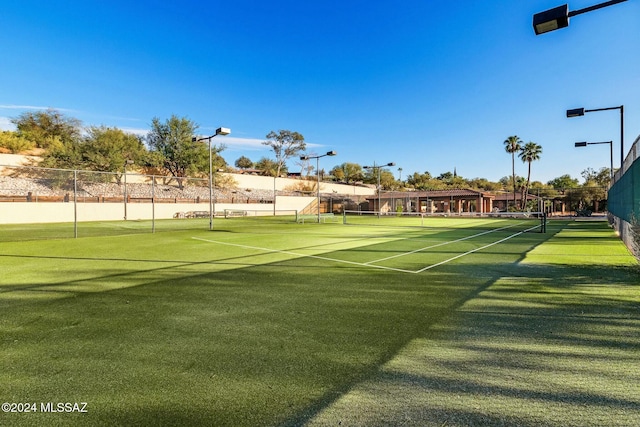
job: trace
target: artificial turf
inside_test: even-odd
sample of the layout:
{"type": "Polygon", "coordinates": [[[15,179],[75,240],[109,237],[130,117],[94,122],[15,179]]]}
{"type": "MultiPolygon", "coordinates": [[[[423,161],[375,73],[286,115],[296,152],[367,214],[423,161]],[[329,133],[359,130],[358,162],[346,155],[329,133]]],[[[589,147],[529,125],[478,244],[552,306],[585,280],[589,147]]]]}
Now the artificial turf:
{"type": "MultiPolygon", "coordinates": [[[[452,231],[347,226],[340,224],[264,224],[219,221],[215,232],[201,230],[3,243],[0,247],[0,401],[5,402],[52,402],[87,402],[86,413],[0,413],[0,425],[301,425],[305,424],[382,425],[471,425],[622,425],[640,418],[639,340],[640,314],[638,264],[605,223],[554,222],[546,234],[526,233],[418,274],[367,265],[369,260],[390,257],[455,236],[452,231]],[[608,419],[603,414],[612,411],[617,418],[608,419]]],[[[409,262],[399,256],[397,266],[407,271],[485,244],[485,240],[413,253],[409,262]]]]}

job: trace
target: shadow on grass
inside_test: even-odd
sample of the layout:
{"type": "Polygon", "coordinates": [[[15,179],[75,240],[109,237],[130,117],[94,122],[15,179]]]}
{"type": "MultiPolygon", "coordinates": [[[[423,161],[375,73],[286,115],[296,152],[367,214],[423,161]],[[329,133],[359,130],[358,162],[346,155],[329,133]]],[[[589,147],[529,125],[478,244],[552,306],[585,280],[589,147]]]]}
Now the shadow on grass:
{"type": "Polygon", "coordinates": [[[304,422],[310,425],[446,425],[493,425],[526,426],[550,425],[597,426],[631,426],[640,423],[640,323],[640,281],[637,267],[608,267],[601,266],[573,267],[565,266],[519,267],[526,269],[515,276],[504,276],[458,308],[455,313],[432,326],[423,336],[412,341],[370,378],[354,386],[351,390],[304,422]]]}
{"type": "MultiPolygon", "coordinates": [[[[349,265],[327,265],[326,260],[298,258],[247,267],[203,272],[198,263],[185,263],[179,268],[195,269],[173,274],[176,265],[153,269],[158,276],[139,271],[116,275],[106,265],[93,280],[131,283],[131,287],[104,292],[76,293],[75,297],[41,303],[29,310],[8,304],[3,315],[0,363],[12,368],[0,373],[0,382],[10,397],[47,401],[76,399],[90,401],[91,413],[78,424],[165,425],[203,424],[216,425],[297,425],[337,420],[354,425],[425,424],[432,418],[441,424],[507,424],[534,425],[543,406],[558,405],[558,411],[579,406],[573,396],[606,398],[602,407],[618,409],[634,405],[633,390],[625,395],[582,388],[574,382],[586,373],[597,372],[595,384],[607,380],[619,388],[627,365],[638,361],[634,353],[623,353],[637,345],[632,336],[637,307],[636,270],[631,268],[539,266],[520,265],[523,255],[553,235],[527,235],[507,242],[497,252],[473,255],[453,265],[445,265],[424,274],[410,275],[349,265]],[[634,291],[603,293],[607,286],[634,291]],[[587,367],[571,370],[580,359],[587,367]],[[604,362],[597,366],[584,353],[604,362]],[[552,384],[548,378],[556,376],[564,380],[552,384]],[[612,374],[611,363],[622,363],[612,374]]],[[[229,254],[217,262],[241,265],[247,255],[236,258],[229,254]]],[[[28,420],[47,422],[46,414],[38,414],[28,420]]]]}

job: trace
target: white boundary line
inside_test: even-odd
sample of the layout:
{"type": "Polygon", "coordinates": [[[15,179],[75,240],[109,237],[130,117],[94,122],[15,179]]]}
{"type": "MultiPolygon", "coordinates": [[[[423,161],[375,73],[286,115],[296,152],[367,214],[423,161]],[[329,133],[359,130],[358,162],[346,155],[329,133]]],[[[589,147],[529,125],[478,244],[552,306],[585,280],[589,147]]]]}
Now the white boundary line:
{"type": "Polygon", "coordinates": [[[510,228],[520,224],[519,223],[503,227],[492,230],[484,231],[484,232],[469,236],[450,241],[444,242],[434,245],[421,248],[411,251],[404,253],[383,258],[376,260],[370,261],[366,263],[367,265],[391,259],[413,254],[419,252],[430,249],[458,242],[467,240],[476,237],[510,228]]]}
{"type": "Polygon", "coordinates": [[[415,271],[415,273],[420,273],[430,269],[444,264],[462,257],[473,253],[487,248],[498,244],[520,235],[531,230],[538,228],[540,226],[535,226],[528,229],[519,232],[497,241],[478,248],[472,250],[440,262],[423,268],[419,270],[415,271]]]}
{"type": "Polygon", "coordinates": [[[465,240],[475,237],[511,227],[511,226],[498,229],[492,230],[452,241],[439,244],[408,252],[407,253],[365,263],[342,260],[322,256],[303,254],[291,251],[273,249],[254,246],[237,244],[195,237],[191,239],[217,244],[261,251],[271,253],[276,253],[290,255],[303,258],[310,258],[339,263],[379,269],[414,274],[418,274],[436,267],[450,262],[476,252],[498,244],[520,235],[531,230],[538,228],[540,226],[535,226],[508,236],[500,240],[455,256],[437,263],[418,270],[410,270],[381,266],[370,263],[375,262],[379,262],[385,260],[418,252],[422,250],[465,240]]]}
{"type": "Polygon", "coordinates": [[[212,243],[248,249],[252,249],[272,253],[277,253],[291,255],[304,258],[311,258],[340,263],[355,265],[364,267],[368,267],[401,272],[406,273],[416,273],[416,271],[373,265],[369,265],[361,263],[314,255],[302,254],[290,251],[277,250],[253,246],[236,244],[195,237],[191,238],[202,241],[212,243]]]}

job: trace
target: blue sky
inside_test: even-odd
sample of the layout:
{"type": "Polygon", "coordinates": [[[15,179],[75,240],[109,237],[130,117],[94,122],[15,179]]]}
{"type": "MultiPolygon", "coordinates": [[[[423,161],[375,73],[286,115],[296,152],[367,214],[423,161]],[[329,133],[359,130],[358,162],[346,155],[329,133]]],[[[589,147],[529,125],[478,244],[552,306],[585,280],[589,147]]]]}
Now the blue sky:
{"type": "MultiPolygon", "coordinates": [[[[532,179],[545,182],[566,173],[577,179],[583,169],[609,167],[608,145],[574,148],[574,141],[614,141],[614,166],[618,168],[620,155],[620,116],[618,110],[589,113],[583,117],[566,119],[565,110],[580,107],[591,109],[625,105],[625,153],[640,133],[640,1],[632,0],[572,18],[568,28],[535,37],[532,27],[532,14],[563,4],[561,0],[427,0],[296,0],[223,0],[169,2],[73,0],[47,1],[23,0],[3,3],[0,10],[0,129],[11,129],[8,119],[28,110],[50,107],[82,120],[85,125],[107,125],[138,132],[147,130],[154,116],[164,120],[174,114],[195,121],[204,135],[221,126],[231,128],[233,134],[213,141],[228,145],[222,156],[232,165],[242,154],[255,161],[273,156],[269,148],[260,144],[271,130],[286,129],[303,133],[313,155],[336,149],[339,156],[320,160],[325,170],[346,161],[366,165],[395,162],[394,173],[401,167],[403,179],[410,173],[428,171],[433,175],[455,170],[465,178],[483,177],[495,181],[511,173],[511,160],[502,143],[510,134],[543,146],[542,159],[532,165],[532,179]]],[[[570,11],[597,4],[600,0],[570,0],[570,11]]],[[[526,177],[526,165],[517,160],[516,173],[526,177]]],[[[292,160],[290,170],[300,169],[292,160]]]]}

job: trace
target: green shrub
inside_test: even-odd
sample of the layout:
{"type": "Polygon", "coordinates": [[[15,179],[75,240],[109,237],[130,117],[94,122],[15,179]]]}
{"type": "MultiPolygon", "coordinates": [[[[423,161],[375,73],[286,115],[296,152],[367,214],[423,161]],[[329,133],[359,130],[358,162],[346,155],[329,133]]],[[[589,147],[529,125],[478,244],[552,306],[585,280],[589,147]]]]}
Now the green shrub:
{"type": "Polygon", "coordinates": [[[18,153],[29,150],[35,148],[35,144],[28,140],[19,136],[15,132],[9,131],[0,131],[0,147],[8,149],[12,153],[18,153]]]}

